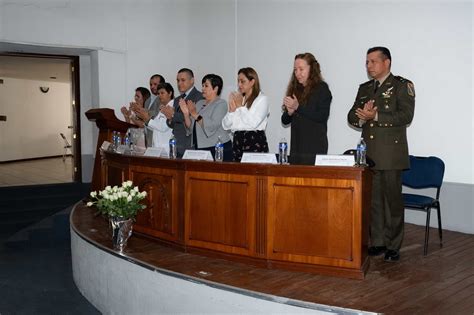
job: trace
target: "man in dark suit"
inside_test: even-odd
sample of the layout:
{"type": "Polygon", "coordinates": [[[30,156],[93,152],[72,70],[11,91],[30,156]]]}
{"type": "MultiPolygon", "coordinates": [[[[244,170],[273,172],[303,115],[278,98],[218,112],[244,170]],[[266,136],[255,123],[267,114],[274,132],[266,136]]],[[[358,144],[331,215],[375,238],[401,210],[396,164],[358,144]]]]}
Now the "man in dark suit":
{"type": "Polygon", "coordinates": [[[362,136],[367,144],[367,154],[375,163],[373,181],[370,230],[371,234],[371,246],[368,251],[370,256],[377,256],[385,253],[384,260],[391,262],[400,260],[399,251],[402,243],[404,230],[404,210],[401,178],[402,170],[409,168],[409,161],[406,128],[412,121],[414,115],[415,95],[413,83],[407,79],[391,74],[391,53],[386,47],[375,47],[368,49],[366,63],[367,73],[373,79],[360,85],[355,102],[348,114],[348,123],[357,128],[362,128],[362,136]]]}
{"type": "MultiPolygon", "coordinates": [[[[158,95],[158,85],[165,82],[164,77],[159,74],[155,74],[150,77],[149,83],[151,95],[145,102],[144,107],[148,111],[151,118],[153,118],[159,113],[160,101],[158,95]]],[[[153,129],[146,127],[146,131],[145,138],[147,147],[151,147],[153,143],[153,129]]]]}
{"type": "Polygon", "coordinates": [[[175,136],[177,144],[177,154],[179,158],[184,154],[185,150],[191,148],[192,130],[187,129],[184,123],[184,117],[179,104],[180,100],[191,101],[195,103],[203,98],[202,93],[194,87],[194,75],[191,69],[183,68],[178,71],[177,78],[177,84],[180,95],[174,99],[173,107],[174,111],[173,113],[163,113],[168,117],[167,123],[169,127],[173,129],[173,135],[175,136]]]}

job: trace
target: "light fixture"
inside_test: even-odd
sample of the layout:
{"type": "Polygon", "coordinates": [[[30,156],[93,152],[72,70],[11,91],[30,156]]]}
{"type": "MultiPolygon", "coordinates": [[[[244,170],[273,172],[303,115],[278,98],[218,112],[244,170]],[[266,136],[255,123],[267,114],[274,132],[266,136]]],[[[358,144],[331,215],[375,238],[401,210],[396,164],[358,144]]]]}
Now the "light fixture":
{"type": "Polygon", "coordinates": [[[40,91],[43,93],[47,93],[49,91],[49,87],[41,86],[40,87],[40,91]]]}

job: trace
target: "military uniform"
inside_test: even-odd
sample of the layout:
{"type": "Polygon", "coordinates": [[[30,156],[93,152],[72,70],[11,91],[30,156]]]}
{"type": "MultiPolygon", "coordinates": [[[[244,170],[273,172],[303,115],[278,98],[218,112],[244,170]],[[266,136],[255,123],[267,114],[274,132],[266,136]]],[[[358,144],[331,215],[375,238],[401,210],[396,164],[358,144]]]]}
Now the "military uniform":
{"type": "Polygon", "coordinates": [[[401,174],[403,170],[409,168],[408,144],[406,134],[406,129],[414,117],[415,96],[413,83],[406,79],[390,74],[375,93],[375,80],[371,80],[360,85],[355,102],[348,114],[348,122],[358,128],[362,127],[362,136],[367,144],[367,154],[375,163],[374,170],[371,213],[371,240],[372,246],[384,246],[392,250],[399,250],[403,239],[404,217],[404,209],[402,195],[401,174]],[[374,107],[377,107],[377,121],[373,120],[366,121],[361,127],[359,119],[356,115],[356,108],[363,108],[365,103],[374,99],[374,107]]]}

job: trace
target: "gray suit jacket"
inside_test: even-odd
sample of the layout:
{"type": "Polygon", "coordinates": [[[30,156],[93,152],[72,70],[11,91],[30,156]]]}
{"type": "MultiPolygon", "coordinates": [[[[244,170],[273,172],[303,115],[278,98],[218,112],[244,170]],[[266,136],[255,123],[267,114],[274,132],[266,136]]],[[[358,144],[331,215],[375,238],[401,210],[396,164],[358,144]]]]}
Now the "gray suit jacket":
{"type": "Polygon", "coordinates": [[[355,115],[356,108],[363,108],[364,104],[371,99],[375,100],[374,106],[378,107],[378,121],[371,120],[366,122],[362,127],[362,136],[367,144],[367,154],[375,163],[375,169],[380,170],[401,170],[409,168],[408,146],[406,132],[406,128],[412,121],[414,115],[415,99],[414,87],[412,82],[401,77],[390,74],[374,94],[374,80],[361,84],[354,104],[348,114],[348,122],[355,127],[360,128],[359,123],[359,118],[355,115]]]}
{"type": "MultiPolygon", "coordinates": [[[[176,139],[177,145],[177,150],[178,156],[182,156],[186,149],[191,149],[192,134],[186,127],[184,123],[184,117],[179,106],[179,101],[181,98],[181,96],[177,96],[174,100],[173,106],[175,111],[174,115],[172,119],[167,121],[168,126],[173,129],[173,134],[176,139]]],[[[194,87],[191,91],[185,98],[187,100],[191,100],[196,103],[203,98],[202,93],[194,87]]]]}
{"type": "Polygon", "coordinates": [[[194,124],[196,124],[195,131],[196,131],[197,145],[195,143],[196,148],[205,148],[212,147],[216,144],[219,136],[222,143],[228,142],[230,138],[229,132],[225,130],[222,125],[222,120],[228,110],[227,102],[219,97],[209,104],[205,105],[205,100],[200,100],[196,105],[196,110],[201,117],[202,115],[202,126],[200,123],[196,123],[192,118],[191,130],[194,130],[194,124]]]}
{"type": "MultiPolygon", "coordinates": [[[[149,112],[151,118],[152,118],[156,117],[159,112],[159,104],[160,102],[159,97],[156,97],[153,103],[151,104],[150,105],[151,99],[152,98],[148,98],[145,102],[144,106],[149,112]]],[[[145,136],[146,146],[148,147],[152,147],[153,145],[153,129],[147,126],[145,126],[146,130],[145,131],[145,136]]]]}

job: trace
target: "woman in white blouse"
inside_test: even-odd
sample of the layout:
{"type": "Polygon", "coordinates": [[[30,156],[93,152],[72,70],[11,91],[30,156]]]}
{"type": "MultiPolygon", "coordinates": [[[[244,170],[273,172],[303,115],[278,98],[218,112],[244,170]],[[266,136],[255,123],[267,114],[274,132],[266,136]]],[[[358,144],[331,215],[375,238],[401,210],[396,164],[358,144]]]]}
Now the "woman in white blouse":
{"type": "Polygon", "coordinates": [[[222,125],[225,130],[230,130],[234,133],[233,140],[233,160],[239,163],[244,152],[268,152],[268,145],[265,133],[269,111],[269,107],[267,97],[261,93],[258,75],[252,67],[239,69],[238,76],[238,84],[239,92],[232,92],[229,97],[229,101],[228,112],[222,121],[222,125]]]}
{"type": "Polygon", "coordinates": [[[170,83],[163,83],[158,86],[158,95],[160,102],[160,110],[156,117],[150,117],[148,111],[142,108],[137,109],[136,112],[137,116],[141,118],[146,123],[144,124],[153,130],[153,147],[162,148],[164,153],[168,154],[169,150],[169,140],[172,135],[172,130],[166,123],[167,118],[165,112],[173,109],[174,90],[170,83]]]}

